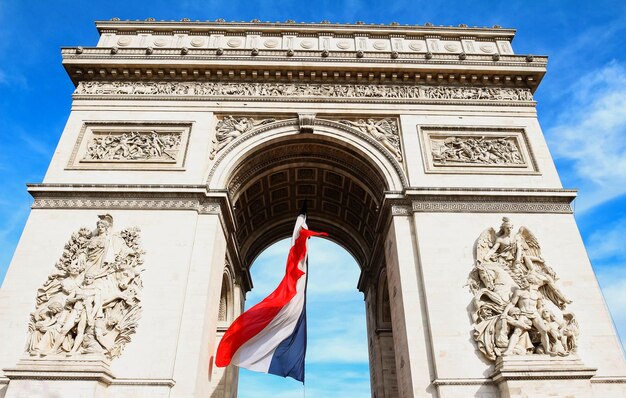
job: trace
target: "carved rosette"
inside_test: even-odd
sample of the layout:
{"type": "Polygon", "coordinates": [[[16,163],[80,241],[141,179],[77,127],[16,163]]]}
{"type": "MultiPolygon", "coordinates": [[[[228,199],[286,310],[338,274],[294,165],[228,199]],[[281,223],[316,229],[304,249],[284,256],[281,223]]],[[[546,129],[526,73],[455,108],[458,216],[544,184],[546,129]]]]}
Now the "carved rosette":
{"type": "Polygon", "coordinates": [[[74,356],[101,355],[109,359],[118,357],[135,332],[142,311],[140,293],[142,289],[143,251],[140,246],[140,229],[135,227],[127,228],[116,234],[113,230],[113,219],[111,215],[100,215],[95,231],[83,227],[70,237],[54,270],[37,293],[36,310],[31,313],[26,350],[30,356],[74,356]]]}
{"type": "Polygon", "coordinates": [[[558,278],[555,272],[542,257],[538,241],[528,228],[523,226],[514,234],[512,222],[505,217],[498,232],[491,228],[486,229],[477,240],[475,250],[475,264],[469,276],[468,285],[474,297],[472,301],[473,336],[478,348],[487,359],[494,361],[499,357],[511,355],[538,355],[567,356],[576,352],[579,330],[575,315],[566,308],[571,302],[561,291],[557,284],[558,278]]]}

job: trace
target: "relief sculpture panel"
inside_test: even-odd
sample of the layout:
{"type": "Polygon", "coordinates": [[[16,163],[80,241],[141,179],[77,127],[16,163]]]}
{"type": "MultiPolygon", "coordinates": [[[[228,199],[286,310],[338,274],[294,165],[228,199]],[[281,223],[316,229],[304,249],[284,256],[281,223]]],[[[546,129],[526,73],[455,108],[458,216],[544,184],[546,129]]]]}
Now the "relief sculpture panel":
{"type": "Polygon", "coordinates": [[[137,227],[126,228],[117,233],[113,229],[113,216],[106,214],[99,216],[95,230],[83,227],[70,237],[54,270],[37,292],[35,312],[31,312],[26,350],[30,356],[79,356],[89,354],[98,354],[110,359],[118,357],[135,332],[142,310],[140,294],[142,289],[143,253],[139,239],[140,231],[137,227]]]}
{"type": "Polygon", "coordinates": [[[69,169],[126,169],[130,170],[145,169],[183,169],[190,130],[190,124],[142,123],[107,123],[89,122],[82,129],[68,165],[69,169]]]}
{"type": "Polygon", "coordinates": [[[420,126],[419,131],[425,168],[427,173],[434,173],[461,174],[465,173],[488,174],[537,174],[538,170],[532,151],[528,143],[524,129],[507,128],[430,126],[420,126]]]}
{"type": "Polygon", "coordinates": [[[489,228],[482,232],[475,245],[475,264],[468,278],[468,285],[473,296],[471,307],[471,314],[473,322],[473,336],[478,348],[487,359],[494,361],[499,357],[510,355],[538,355],[567,356],[576,352],[579,329],[575,315],[566,307],[573,302],[560,289],[557,284],[558,278],[554,270],[542,256],[538,240],[528,228],[522,225],[515,234],[513,224],[505,216],[498,232],[493,228],[489,228]]]}
{"type": "Polygon", "coordinates": [[[155,131],[146,132],[131,131],[127,133],[100,133],[92,137],[88,144],[87,149],[82,161],[150,161],[175,162],[181,147],[181,137],[182,133],[178,132],[172,133],[162,133],[160,134],[155,131]]]}

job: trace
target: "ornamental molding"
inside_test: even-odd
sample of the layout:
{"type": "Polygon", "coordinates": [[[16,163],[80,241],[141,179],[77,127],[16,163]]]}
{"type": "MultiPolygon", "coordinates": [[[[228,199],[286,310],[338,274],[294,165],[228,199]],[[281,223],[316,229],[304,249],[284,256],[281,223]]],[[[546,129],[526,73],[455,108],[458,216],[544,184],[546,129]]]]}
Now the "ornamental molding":
{"type": "Polygon", "coordinates": [[[470,213],[547,213],[570,214],[574,212],[570,204],[571,198],[555,197],[530,197],[508,196],[470,196],[450,197],[444,195],[413,199],[412,204],[413,212],[447,212],[470,213]]]}
{"type": "Polygon", "coordinates": [[[534,101],[530,89],[520,88],[428,85],[420,85],[334,84],[286,83],[244,83],[222,82],[168,82],[164,81],[152,82],[84,81],[79,83],[74,93],[74,99],[137,99],[141,98],[158,99],[166,99],[173,98],[191,100],[225,100],[305,102],[370,102],[409,103],[511,105],[534,106],[534,101]]]}
{"type": "Polygon", "coordinates": [[[412,214],[413,210],[410,202],[406,203],[395,203],[391,205],[391,215],[394,216],[408,216],[412,214]]]}
{"type": "Polygon", "coordinates": [[[31,207],[33,209],[113,209],[120,210],[124,209],[135,210],[189,210],[196,211],[200,214],[221,214],[221,206],[219,201],[204,201],[196,199],[171,199],[167,198],[163,199],[127,198],[99,198],[77,197],[36,197],[31,207]]]}
{"type": "Polygon", "coordinates": [[[387,205],[391,210],[391,214],[401,216],[417,213],[533,213],[560,214],[572,214],[573,210],[570,204],[573,198],[572,196],[560,196],[561,191],[547,192],[541,192],[542,196],[534,196],[533,192],[510,190],[498,190],[493,192],[483,191],[479,194],[463,194],[459,192],[443,194],[422,193],[418,194],[414,193],[404,195],[398,192],[399,197],[386,199],[387,205]],[[548,196],[551,192],[555,196],[548,196]]]}

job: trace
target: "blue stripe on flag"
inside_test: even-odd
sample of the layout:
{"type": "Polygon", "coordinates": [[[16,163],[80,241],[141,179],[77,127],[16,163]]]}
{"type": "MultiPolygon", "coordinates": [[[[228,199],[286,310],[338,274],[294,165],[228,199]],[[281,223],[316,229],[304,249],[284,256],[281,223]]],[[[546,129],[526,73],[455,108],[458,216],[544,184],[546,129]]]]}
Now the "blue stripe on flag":
{"type": "Polygon", "coordinates": [[[279,344],[274,354],[269,367],[268,373],[285,377],[291,377],[299,381],[304,382],[304,371],[306,348],[306,305],[302,313],[299,318],[293,333],[279,344]]]}

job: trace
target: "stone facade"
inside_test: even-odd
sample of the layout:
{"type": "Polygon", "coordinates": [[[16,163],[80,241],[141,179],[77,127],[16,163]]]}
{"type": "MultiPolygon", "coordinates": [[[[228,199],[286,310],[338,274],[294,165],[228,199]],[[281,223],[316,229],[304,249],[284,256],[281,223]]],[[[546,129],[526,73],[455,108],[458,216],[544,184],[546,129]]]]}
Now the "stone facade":
{"type": "Polygon", "coordinates": [[[510,44],[515,31],[499,28],[369,25],[124,21],[97,21],[100,39],[96,47],[63,48],[63,63],[76,87],[72,111],[43,183],[28,186],[35,202],[0,294],[0,397],[82,396],[87,397],[236,397],[237,369],[216,369],[212,357],[225,328],[242,311],[245,292],[252,287],[248,269],[255,257],[271,243],[289,234],[300,199],[309,198],[310,227],[325,231],[355,257],[362,270],[358,285],[366,304],[372,397],[477,397],[570,396],[621,397],[626,395],[626,364],[571,211],[575,191],[563,189],[539,125],[532,96],[545,72],[547,58],[515,54],[510,44]]]}

